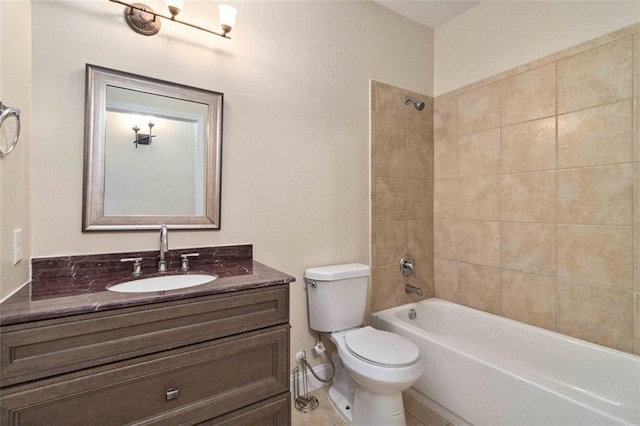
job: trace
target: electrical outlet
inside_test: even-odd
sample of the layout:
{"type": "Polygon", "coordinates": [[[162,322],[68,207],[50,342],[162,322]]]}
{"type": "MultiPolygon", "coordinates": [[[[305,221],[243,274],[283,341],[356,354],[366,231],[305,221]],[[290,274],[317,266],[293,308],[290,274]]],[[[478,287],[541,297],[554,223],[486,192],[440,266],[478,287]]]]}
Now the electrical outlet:
{"type": "Polygon", "coordinates": [[[22,229],[13,229],[13,264],[15,265],[22,260],[22,229]]]}

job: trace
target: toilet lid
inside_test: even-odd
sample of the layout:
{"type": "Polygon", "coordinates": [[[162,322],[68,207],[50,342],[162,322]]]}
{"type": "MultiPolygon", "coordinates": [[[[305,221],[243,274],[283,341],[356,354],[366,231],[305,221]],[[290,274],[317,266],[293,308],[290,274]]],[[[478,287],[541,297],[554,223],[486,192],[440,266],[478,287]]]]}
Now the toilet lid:
{"type": "Polygon", "coordinates": [[[400,367],[415,364],[419,358],[419,350],[414,343],[402,336],[389,332],[378,330],[371,327],[365,327],[346,333],[345,340],[347,349],[354,355],[367,361],[375,364],[387,366],[400,367]]]}

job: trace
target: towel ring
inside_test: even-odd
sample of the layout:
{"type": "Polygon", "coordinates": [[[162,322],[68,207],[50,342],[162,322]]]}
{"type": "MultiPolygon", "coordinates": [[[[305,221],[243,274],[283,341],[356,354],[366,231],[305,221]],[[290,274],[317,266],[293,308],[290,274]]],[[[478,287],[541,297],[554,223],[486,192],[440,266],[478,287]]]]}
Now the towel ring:
{"type": "Polygon", "coordinates": [[[4,103],[0,102],[0,128],[6,119],[12,116],[16,118],[17,124],[15,135],[12,142],[7,151],[3,151],[0,145],[0,157],[3,157],[11,153],[15,148],[18,142],[19,137],[20,133],[20,110],[3,104],[4,103]]]}

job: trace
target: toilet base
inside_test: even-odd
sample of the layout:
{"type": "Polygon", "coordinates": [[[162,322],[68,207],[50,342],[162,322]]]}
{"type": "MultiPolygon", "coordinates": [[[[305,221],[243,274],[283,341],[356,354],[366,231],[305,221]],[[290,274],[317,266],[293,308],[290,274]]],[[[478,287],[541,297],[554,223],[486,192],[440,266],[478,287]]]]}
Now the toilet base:
{"type": "Polygon", "coordinates": [[[352,424],[353,403],[349,401],[337,390],[335,386],[329,386],[328,397],[333,406],[348,424],[352,424]]]}
{"type": "Polygon", "coordinates": [[[352,403],[333,386],[330,387],[328,393],[329,399],[341,416],[346,420],[348,424],[355,426],[372,426],[376,425],[393,426],[406,426],[406,420],[403,402],[401,393],[383,395],[372,393],[356,383],[352,403]]]}
{"type": "Polygon", "coordinates": [[[375,425],[396,426],[406,426],[406,420],[403,401],[401,392],[383,395],[370,392],[369,390],[356,383],[356,387],[354,391],[354,401],[352,425],[357,426],[371,426],[375,425]]]}

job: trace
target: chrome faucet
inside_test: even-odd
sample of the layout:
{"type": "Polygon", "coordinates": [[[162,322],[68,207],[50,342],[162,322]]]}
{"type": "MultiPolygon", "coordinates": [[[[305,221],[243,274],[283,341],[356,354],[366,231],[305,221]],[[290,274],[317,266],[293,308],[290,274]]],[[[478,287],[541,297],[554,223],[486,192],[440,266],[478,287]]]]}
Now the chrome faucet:
{"type": "Polygon", "coordinates": [[[405,292],[408,294],[413,294],[421,297],[424,295],[422,289],[418,287],[408,284],[406,284],[405,287],[405,292]]]}
{"type": "Polygon", "coordinates": [[[165,255],[168,250],[168,229],[166,225],[162,224],[160,228],[160,252],[158,266],[158,272],[164,273],[167,269],[167,263],[165,259],[165,255]]]}

